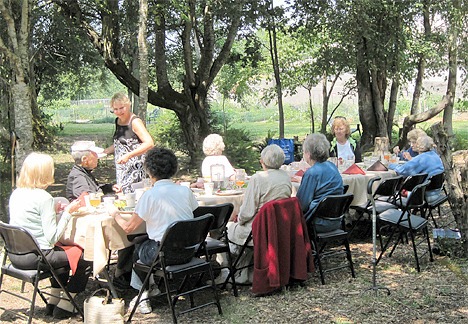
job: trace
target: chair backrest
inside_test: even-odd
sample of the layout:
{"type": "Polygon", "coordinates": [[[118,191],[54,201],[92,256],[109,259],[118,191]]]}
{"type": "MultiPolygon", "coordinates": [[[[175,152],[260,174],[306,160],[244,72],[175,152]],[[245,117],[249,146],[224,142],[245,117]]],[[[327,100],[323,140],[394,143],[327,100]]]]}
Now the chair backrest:
{"type": "Polygon", "coordinates": [[[427,178],[428,174],[426,173],[420,173],[422,174],[417,174],[410,176],[407,177],[402,183],[400,189],[400,191],[404,190],[408,191],[412,191],[414,187],[424,182],[427,178]]]}
{"type": "Polygon", "coordinates": [[[354,196],[353,194],[345,194],[341,195],[330,195],[323,198],[318,205],[311,219],[318,217],[325,219],[333,219],[342,218],[346,212],[347,212],[352,201],[354,196]]]}
{"type": "MultiPolygon", "coordinates": [[[[375,191],[373,196],[375,197],[380,196],[387,196],[391,197],[395,195],[400,184],[404,177],[400,176],[395,176],[397,177],[393,177],[382,180],[379,184],[375,191]]],[[[373,182],[370,181],[368,185],[368,193],[372,193],[372,186],[373,182]],[[370,183],[370,188],[369,186],[370,183]]]]}
{"type": "Polygon", "coordinates": [[[427,187],[430,183],[430,181],[426,181],[414,187],[409,196],[406,205],[406,210],[412,209],[419,208],[425,205],[425,192],[427,187]]]}
{"type": "Polygon", "coordinates": [[[427,191],[432,190],[442,189],[444,185],[445,179],[445,173],[443,172],[436,174],[428,178],[429,181],[430,179],[430,183],[426,188],[427,191]]]}
{"type": "Polygon", "coordinates": [[[343,187],[343,194],[346,194],[349,189],[349,185],[348,184],[344,184],[343,187]]]}
{"type": "Polygon", "coordinates": [[[207,214],[203,216],[188,220],[183,220],[174,222],[167,228],[161,241],[160,252],[164,252],[165,265],[171,265],[187,263],[195,256],[199,249],[203,244],[211,227],[214,217],[212,214],[207,214]]]}
{"type": "Polygon", "coordinates": [[[10,254],[21,255],[32,253],[35,253],[36,255],[43,256],[38,243],[29,231],[21,227],[8,224],[0,222],[0,234],[4,242],[6,251],[10,254]]]}
{"type": "Polygon", "coordinates": [[[231,203],[226,203],[222,204],[208,206],[200,206],[196,209],[195,209],[193,213],[195,218],[208,214],[214,215],[214,220],[210,229],[211,230],[220,230],[224,229],[226,225],[229,220],[235,206],[231,203]]]}

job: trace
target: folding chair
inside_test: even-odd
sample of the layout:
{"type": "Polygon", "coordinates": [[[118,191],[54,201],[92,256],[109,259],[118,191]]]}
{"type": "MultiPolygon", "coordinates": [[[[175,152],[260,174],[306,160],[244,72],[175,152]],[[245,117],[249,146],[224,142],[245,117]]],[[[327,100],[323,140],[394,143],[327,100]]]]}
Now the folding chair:
{"type": "Polygon", "coordinates": [[[350,204],[353,199],[353,194],[345,194],[341,195],[330,195],[323,198],[318,205],[314,213],[307,223],[310,237],[313,248],[314,259],[319,268],[320,276],[322,284],[325,284],[324,273],[344,268],[349,267],[353,278],[355,277],[355,275],[348,238],[348,233],[342,229],[343,225],[344,215],[348,212],[350,204]],[[327,220],[341,220],[342,228],[323,233],[317,232],[314,220],[316,218],[321,218],[327,220]],[[322,260],[339,255],[341,254],[345,254],[347,259],[347,264],[341,264],[329,269],[324,269],[323,267],[322,260]],[[327,243],[339,241],[344,245],[344,249],[332,249],[325,251],[327,243]]]}
{"type": "Polygon", "coordinates": [[[424,182],[427,178],[428,174],[426,173],[422,173],[406,177],[402,182],[395,196],[394,203],[397,207],[402,208],[404,208],[407,202],[407,196],[406,198],[407,193],[412,191],[414,187],[424,182]]]}
{"type": "Polygon", "coordinates": [[[216,305],[221,316],[222,312],[216,286],[214,282],[213,271],[206,252],[204,260],[196,257],[200,250],[204,248],[205,240],[214,218],[212,214],[207,215],[188,220],[178,221],[171,224],[167,229],[161,241],[158,255],[156,256],[151,265],[146,265],[139,262],[134,263],[134,269],[147,273],[141,289],[127,322],[130,323],[141,299],[142,294],[148,285],[151,276],[155,276],[163,279],[165,288],[165,292],[172,314],[173,322],[177,323],[177,316],[210,305],[216,305]],[[213,294],[214,300],[197,306],[194,304],[193,293],[211,288],[213,294]],[[190,308],[176,314],[175,308],[179,298],[189,295],[190,303],[190,308]],[[205,274],[208,274],[210,283],[205,284],[201,281],[206,281],[205,274]]]}
{"type": "MultiPolygon", "coordinates": [[[[0,234],[4,242],[4,249],[5,251],[1,268],[0,281],[0,294],[3,292],[16,297],[30,302],[30,308],[29,312],[28,323],[31,323],[35,309],[35,302],[37,294],[41,297],[45,304],[47,304],[47,300],[44,295],[51,295],[48,293],[44,292],[39,289],[39,282],[45,279],[49,279],[53,277],[57,281],[64,292],[73,305],[79,312],[82,317],[84,317],[83,311],[78,306],[75,300],[70,294],[58,277],[59,274],[70,271],[70,267],[56,268],[53,267],[46,258],[35,239],[30,232],[23,228],[16,226],[0,222],[0,234]],[[34,285],[34,290],[31,299],[13,292],[2,289],[3,280],[4,274],[34,285]],[[16,267],[12,263],[7,264],[6,261],[9,255],[24,255],[28,254],[37,254],[38,262],[36,270],[23,270],[16,267]]],[[[6,311],[16,313],[16,312],[2,308],[6,311]]]]}
{"type": "Polygon", "coordinates": [[[379,215],[378,219],[379,237],[381,232],[380,230],[382,223],[388,225],[393,229],[386,242],[377,260],[378,263],[389,246],[394,235],[398,233],[398,237],[392,249],[388,255],[391,256],[400,242],[403,242],[407,234],[410,236],[416,263],[416,268],[419,273],[420,271],[419,258],[423,256],[429,251],[430,257],[430,261],[432,262],[433,258],[428,230],[427,226],[428,222],[423,216],[419,216],[413,213],[415,211],[419,211],[423,213],[423,207],[425,203],[425,190],[430,181],[427,181],[413,188],[409,197],[405,205],[402,209],[390,209],[383,212],[379,215]],[[427,242],[428,250],[418,257],[417,247],[425,241],[427,242]],[[415,234],[420,231],[421,231],[425,237],[420,242],[415,242],[415,234]]]}
{"type": "Polygon", "coordinates": [[[426,193],[430,191],[439,191],[439,195],[434,199],[428,200],[426,194],[426,204],[423,208],[428,211],[427,215],[427,219],[431,218],[434,224],[434,228],[439,228],[433,214],[433,210],[437,208],[439,217],[441,216],[440,206],[448,200],[448,195],[444,184],[445,180],[445,176],[444,172],[442,172],[432,176],[428,179],[430,182],[426,189],[426,193]]]}
{"type": "Polygon", "coordinates": [[[392,202],[395,200],[395,196],[403,178],[402,176],[397,176],[382,180],[374,191],[373,190],[374,185],[376,181],[380,181],[381,179],[380,177],[370,179],[367,185],[367,193],[369,198],[366,203],[362,205],[350,206],[350,209],[354,209],[357,213],[358,217],[355,224],[349,232],[350,236],[354,230],[357,224],[362,218],[365,214],[371,217],[373,210],[372,202],[369,195],[371,195],[375,202],[376,211],[377,215],[388,209],[397,208],[397,206],[392,202]]]}
{"type": "MultiPolygon", "coordinates": [[[[220,253],[226,253],[227,256],[228,266],[221,266],[220,269],[227,268],[231,271],[232,269],[232,257],[230,249],[226,225],[228,222],[235,206],[231,203],[227,203],[211,206],[199,206],[194,212],[194,217],[199,217],[208,214],[214,215],[214,220],[210,229],[210,236],[207,237],[206,242],[206,248],[209,259],[214,255],[220,253]]],[[[238,296],[237,286],[233,277],[231,281],[234,296],[238,296]]],[[[199,253],[203,254],[206,252],[202,251],[199,253]]]]}

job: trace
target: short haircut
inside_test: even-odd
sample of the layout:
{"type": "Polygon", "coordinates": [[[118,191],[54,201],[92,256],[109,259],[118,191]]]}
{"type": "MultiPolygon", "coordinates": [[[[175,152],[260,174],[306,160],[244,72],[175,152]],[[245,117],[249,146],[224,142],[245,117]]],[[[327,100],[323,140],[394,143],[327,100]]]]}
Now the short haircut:
{"type": "Polygon", "coordinates": [[[424,135],[428,135],[423,130],[419,128],[416,128],[408,132],[407,137],[408,141],[411,142],[416,142],[419,137],[424,135]]]}
{"type": "Polygon", "coordinates": [[[315,134],[308,135],[303,144],[303,153],[309,153],[312,160],[319,162],[325,162],[329,157],[330,144],[325,135],[318,133],[313,133],[315,134]]]}
{"type": "Polygon", "coordinates": [[[336,117],[333,121],[331,128],[331,132],[334,137],[335,135],[335,128],[340,126],[344,126],[346,130],[346,138],[349,138],[351,134],[351,130],[349,122],[343,117],[336,117]]]}
{"type": "Polygon", "coordinates": [[[272,144],[267,146],[262,150],[261,154],[261,158],[265,166],[269,169],[279,169],[284,162],[285,160],[285,156],[284,152],[282,148],[276,144],[272,144]]]}
{"type": "Polygon", "coordinates": [[[88,156],[88,154],[92,154],[93,153],[89,150],[82,150],[78,151],[72,151],[71,154],[73,158],[76,165],[80,165],[82,162],[82,158],[86,156],[88,156]]]}
{"type": "Polygon", "coordinates": [[[432,150],[434,147],[434,142],[432,138],[426,135],[422,135],[421,137],[420,135],[416,141],[416,145],[419,152],[424,152],[432,150]]]}
{"type": "Polygon", "coordinates": [[[154,147],[146,153],[145,161],[144,164],[146,172],[151,176],[159,180],[164,179],[169,179],[177,173],[178,167],[178,163],[177,158],[173,152],[170,149],[154,147]]]}
{"type": "Polygon", "coordinates": [[[25,159],[21,168],[19,177],[17,181],[17,188],[28,188],[33,189],[37,188],[42,189],[46,189],[50,185],[54,183],[54,163],[52,157],[49,155],[40,153],[32,152],[25,159]]]}
{"type": "Polygon", "coordinates": [[[203,151],[205,155],[210,156],[217,155],[221,155],[225,148],[225,145],[221,136],[217,134],[210,134],[204,139],[203,144],[203,151]]]}
{"type": "Polygon", "coordinates": [[[129,107],[131,106],[131,102],[127,95],[121,92],[117,92],[119,93],[114,94],[112,98],[111,97],[110,105],[111,109],[112,109],[115,102],[121,102],[129,105],[129,107]]]}

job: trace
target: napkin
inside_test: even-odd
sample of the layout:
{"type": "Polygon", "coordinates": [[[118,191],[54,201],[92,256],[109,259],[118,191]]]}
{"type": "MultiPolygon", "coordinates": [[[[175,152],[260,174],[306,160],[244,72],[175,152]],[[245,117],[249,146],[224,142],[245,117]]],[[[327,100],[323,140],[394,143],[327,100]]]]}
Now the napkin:
{"type": "Polygon", "coordinates": [[[365,175],[365,171],[356,164],[354,162],[349,168],[342,172],[344,174],[360,174],[365,175]]]}
{"type": "Polygon", "coordinates": [[[305,172],[302,170],[300,170],[296,172],[295,175],[296,176],[302,177],[303,176],[305,172]]]}
{"type": "Polygon", "coordinates": [[[388,168],[379,160],[377,161],[369,167],[368,166],[367,171],[388,171],[388,168]]]}
{"type": "Polygon", "coordinates": [[[71,271],[72,269],[72,274],[75,274],[79,260],[80,260],[83,250],[81,247],[77,246],[68,246],[64,245],[57,241],[56,246],[58,246],[64,250],[67,256],[69,263],[71,271]]]}

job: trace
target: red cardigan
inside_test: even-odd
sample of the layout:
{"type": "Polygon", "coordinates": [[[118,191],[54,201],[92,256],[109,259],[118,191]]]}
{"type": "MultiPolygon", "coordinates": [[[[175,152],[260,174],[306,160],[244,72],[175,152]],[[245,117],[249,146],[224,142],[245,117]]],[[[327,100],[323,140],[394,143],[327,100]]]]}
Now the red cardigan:
{"type": "Polygon", "coordinates": [[[314,271],[314,266],[311,245],[308,235],[307,228],[298,199],[294,197],[280,200],[271,201],[262,206],[255,218],[252,225],[252,232],[254,243],[254,268],[252,290],[253,294],[266,294],[286,285],[290,282],[290,279],[303,280],[307,280],[307,273],[314,271]]]}

